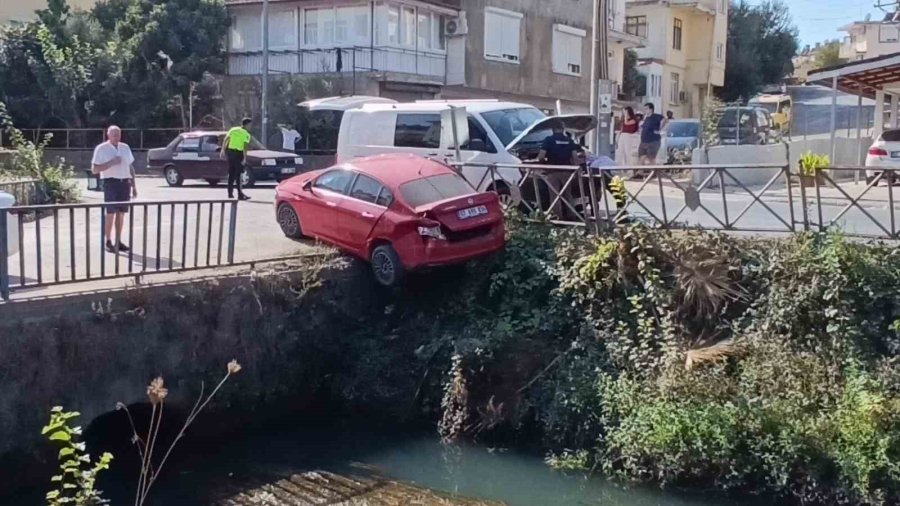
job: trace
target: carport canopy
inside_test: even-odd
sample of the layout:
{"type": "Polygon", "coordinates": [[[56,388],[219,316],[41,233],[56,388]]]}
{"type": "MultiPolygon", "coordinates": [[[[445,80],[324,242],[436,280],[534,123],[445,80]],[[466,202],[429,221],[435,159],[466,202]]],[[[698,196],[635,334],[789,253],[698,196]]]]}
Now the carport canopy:
{"type": "Polygon", "coordinates": [[[877,92],[900,93],[900,52],[878,57],[850,62],[835,66],[810,71],[807,80],[808,84],[817,84],[831,88],[834,87],[836,79],[837,89],[850,94],[861,95],[875,100],[877,92]]]}

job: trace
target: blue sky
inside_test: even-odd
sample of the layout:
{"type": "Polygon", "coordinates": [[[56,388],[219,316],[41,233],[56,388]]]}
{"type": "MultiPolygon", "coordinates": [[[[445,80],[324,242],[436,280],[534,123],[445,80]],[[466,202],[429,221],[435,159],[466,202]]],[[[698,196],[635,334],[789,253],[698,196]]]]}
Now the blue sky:
{"type": "MultiPolygon", "coordinates": [[[[789,7],[794,21],[798,28],[802,47],[803,45],[841,37],[846,34],[838,32],[837,28],[853,21],[862,20],[867,13],[871,13],[873,20],[883,16],[883,11],[873,6],[877,0],[784,0],[789,7]]],[[[762,0],[747,0],[752,4],[758,4],[762,0]]]]}

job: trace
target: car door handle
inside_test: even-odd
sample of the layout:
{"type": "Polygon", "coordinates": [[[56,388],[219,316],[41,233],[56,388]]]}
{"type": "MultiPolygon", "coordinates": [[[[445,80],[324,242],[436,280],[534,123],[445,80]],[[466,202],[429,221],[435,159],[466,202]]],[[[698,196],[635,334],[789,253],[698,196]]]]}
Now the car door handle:
{"type": "Polygon", "coordinates": [[[329,207],[337,207],[337,203],[333,202],[326,201],[326,205],[329,207]]]}
{"type": "Polygon", "coordinates": [[[361,215],[366,218],[374,218],[374,214],[367,212],[362,212],[361,215]]]}

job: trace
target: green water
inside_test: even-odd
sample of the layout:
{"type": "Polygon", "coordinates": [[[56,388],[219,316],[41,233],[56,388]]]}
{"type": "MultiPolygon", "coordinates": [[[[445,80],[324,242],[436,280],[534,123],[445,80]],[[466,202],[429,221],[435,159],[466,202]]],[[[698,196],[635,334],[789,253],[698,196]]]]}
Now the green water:
{"type": "MultiPolygon", "coordinates": [[[[646,487],[623,487],[603,478],[556,472],[548,468],[540,457],[510,450],[464,445],[443,446],[433,435],[422,434],[415,436],[352,429],[308,427],[276,430],[231,441],[185,448],[182,457],[153,493],[153,505],[182,506],[204,505],[240,489],[244,481],[273,481],[293,474],[316,470],[348,475],[359,474],[362,467],[375,470],[379,475],[418,486],[471,498],[502,501],[511,506],[584,505],[621,506],[664,506],[761,505],[764,501],[723,496],[709,493],[683,493],[646,487]]],[[[131,504],[134,477],[120,469],[108,475],[101,485],[114,504],[131,504]]],[[[22,496],[0,500],[0,504],[18,506],[42,503],[43,490],[34,490],[22,496]]],[[[127,459],[129,455],[119,455],[118,459],[127,459]]]]}

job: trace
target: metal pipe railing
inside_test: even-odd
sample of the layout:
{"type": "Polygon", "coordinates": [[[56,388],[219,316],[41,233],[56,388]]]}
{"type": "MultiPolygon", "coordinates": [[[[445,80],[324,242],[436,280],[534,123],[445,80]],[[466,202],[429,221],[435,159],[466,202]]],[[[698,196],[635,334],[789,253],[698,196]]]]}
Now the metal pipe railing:
{"type": "Polygon", "coordinates": [[[230,200],[191,200],[22,206],[0,209],[0,296],[7,301],[11,287],[24,288],[130,276],[216,267],[233,264],[237,229],[236,225],[238,201],[230,200]],[[128,250],[121,250],[119,241],[108,250],[107,243],[118,237],[106,237],[106,226],[109,207],[125,207],[129,216],[123,222],[122,241],[127,240],[128,250]],[[10,263],[11,249],[8,240],[12,227],[17,233],[18,265],[10,263]],[[177,245],[181,251],[180,262],[175,259],[173,253],[177,245]],[[180,241],[176,238],[175,229],[181,227],[180,241]],[[228,254],[225,259],[222,255],[223,245],[228,254]]]}

